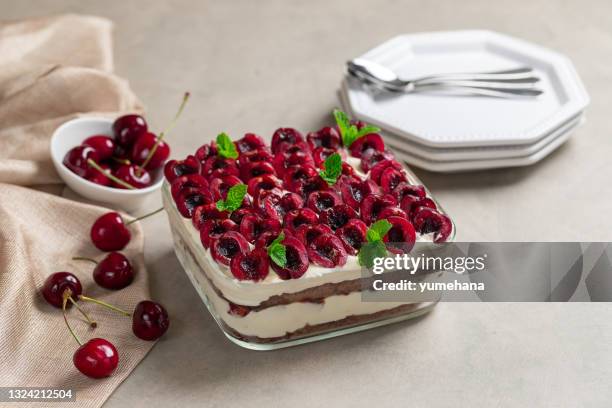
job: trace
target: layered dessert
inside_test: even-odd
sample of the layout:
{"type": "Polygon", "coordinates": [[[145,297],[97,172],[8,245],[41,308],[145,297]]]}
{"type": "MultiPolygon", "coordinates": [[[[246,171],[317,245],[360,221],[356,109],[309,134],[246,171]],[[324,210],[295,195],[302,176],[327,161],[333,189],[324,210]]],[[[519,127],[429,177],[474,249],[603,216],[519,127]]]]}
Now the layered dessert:
{"type": "Polygon", "coordinates": [[[214,317],[229,338],[241,345],[254,348],[271,348],[363,329],[414,316],[428,310],[433,303],[381,302],[362,302],[361,291],[367,290],[361,268],[372,260],[366,244],[375,244],[385,252],[395,253],[409,251],[416,241],[429,241],[436,245],[451,239],[455,231],[452,222],[410,171],[402,166],[386,148],[378,129],[361,122],[351,121],[340,111],[335,111],[336,125],[303,135],[292,127],[275,130],[269,147],[259,135],[248,133],[234,142],[224,132],[213,142],[204,145],[183,160],[172,160],[166,164],[163,197],[173,234],[177,256],[214,317]]]}

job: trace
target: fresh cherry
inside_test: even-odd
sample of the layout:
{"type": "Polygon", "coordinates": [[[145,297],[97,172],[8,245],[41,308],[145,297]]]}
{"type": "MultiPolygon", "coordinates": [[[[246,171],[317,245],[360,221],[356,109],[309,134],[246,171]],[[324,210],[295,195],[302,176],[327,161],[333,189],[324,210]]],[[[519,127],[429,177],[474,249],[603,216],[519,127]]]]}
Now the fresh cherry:
{"type": "Polygon", "coordinates": [[[384,169],[381,174],[380,181],[380,185],[384,193],[392,193],[399,184],[407,181],[407,177],[403,170],[394,168],[390,166],[384,169]]]}
{"type": "Polygon", "coordinates": [[[338,184],[343,199],[346,204],[354,208],[359,208],[364,198],[371,195],[380,193],[380,188],[372,180],[364,180],[362,181],[353,179],[343,178],[338,184]]]}
{"type": "Polygon", "coordinates": [[[233,276],[240,280],[262,281],[269,274],[269,261],[267,252],[265,248],[257,248],[249,252],[240,253],[233,257],[230,262],[230,269],[233,276]]]}
{"type": "Polygon", "coordinates": [[[247,153],[259,150],[265,148],[265,143],[261,137],[255,134],[251,133],[246,133],[244,137],[236,141],[235,144],[238,151],[241,155],[247,153]]]}
{"type": "Polygon", "coordinates": [[[420,198],[424,198],[426,195],[426,191],[423,185],[413,185],[406,182],[402,182],[395,187],[392,192],[398,202],[401,202],[403,198],[407,195],[414,196],[420,198]]]}
{"type": "Polygon", "coordinates": [[[332,229],[328,225],[322,224],[311,225],[309,224],[303,224],[298,227],[295,232],[295,236],[303,243],[305,247],[308,247],[319,235],[327,233],[333,233],[332,229]]]}
{"type": "MultiPolygon", "coordinates": [[[[150,173],[146,170],[134,164],[121,164],[113,171],[113,175],[118,179],[138,189],[146,188],[151,185],[152,181],[150,173]]],[[[121,184],[114,182],[116,188],[124,189],[127,187],[121,184]]]]}
{"type": "Polygon", "coordinates": [[[131,284],[134,278],[134,271],[130,262],[124,255],[118,252],[111,252],[99,262],[93,259],[84,257],[75,257],[74,260],[85,260],[96,264],[93,273],[94,281],[100,286],[107,289],[118,290],[126,287],[131,284]]]}
{"type": "Polygon", "coordinates": [[[385,146],[381,136],[376,133],[372,133],[359,138],[352,143],[349,149],[353,157],[361,158],[363,153],[370,149],[381,151],[381,152],[385,150],[385,146]]]}
{"type": "Polygon", "coordinates": [[[261,161],[257,162],[247,163],[240,167],[240,176],[244,182],[248,182],[252,179],[267,175],[276,175],[276,171],[273,165],[268,162],[261,161]]]}
{"type": "Polygon", "coordinates": [[[383,238],[388,250],[394,253],[409,253],[412,249],[416,240],[416,235],[415,228],[405,217],[391,216],[386,219],[392,226],[391,228],[383,238]]]}
{"type": "Polygon", "coordinates": [[[258,149],[260,150],[255,150],[243,153],[239,155],[238,161],[238,165],[240,169],[253,163],[262,162],[272,162],[274,157],[272,155],[268,150],[262,149],[258,149]]]}
{"type": "Polygon", "coordinates": [[[321,212],[320,218],[320,222],[328,225],[334,230],[342,227],[346,225],[350,220],[358,217],[357,212],[351,207],[346,204],[338,204],[321,212]]]}
{"type": "Polygon", "coordinates": [[[277,234],[281,231],[281,224],[279,220],[274,218],[263,218],[257,215],[248,215],[242,218],[239,229],[244,238],[251,243],[254,243],[261,234],[267,231],[270,231],[277,234]]]}
{"type": "Polygon", "coordinates": [[[408,214],[403,210],[402,209],[395,206],[389,206],[380,211],[378,215],[377,220],[386,219],[391,216],[395,216],[403,218],[408,219],[408,214]]]}
{"type": "Polygon", "coordinates": [[[258,202],[261,209],[265,216],[272,218],[283,219],[284,217],[289,211],[302,208],[303,204],[302,198],[297,194],[289,192],[283,194],[282,191],[275,191],[272,193],[264,194],[260,194],[258,202]]]}
{"type": "Polygon", "coordinates": [[[116,146],[114,141],[111,137],[104,135],[95,135],[87,138],[83,141],[83,145],[92,147],[96,151],[98,155],[98,159],[101,161],[110,159],[114,154],[115,148],[116,146]]]}
{"type": "Polygon", "coordinates": [[[351,219],[342,227],[335,231],[336,236],[341,240],[348,254],[352,255],[356,255],[364,242],[366,241],[367,226],[364,222],[358,219],[351,219]]]}
{"type": "Polygon", "coordinates": [[[393,160],[394,156],[391,152],[387,151],[381,151],[374,149],[367,149],[362,153],[360,166],[362,171],[366,173],[370,171],[371,168],[379,162],[385,160],[393,160]]]}
{"type": "MultiPolygon", "coordinates": [[[[48,303],[57,308],[62,308],[64,299],[63,297],[67,290],[73,299],[79,298],[77,297],[82,294],[82,286],[78,278],[73,274],[69,272],[57,272],[50,275],[45,281],[42,288],[42,295],[48,303]]],[[[69,302],[67,306],[72,305],[69,302]]]]}
{"type": "Polygon", "coordinates": [[[389,167],[393,168],[400,171],[402,170],[402,165],[395,160],[382,160],[372,167],[370,171],[369,179],[373,181],[380,186],[381,182],[382,172],[389,167]]]}
{"type": "Polygon", "coordinates": [[[284,173],[283,180],[285,185],[289,190],[293,190],[293,186],[303,182],[309,179],[318,175],[319,171],[312,166],[308,165],[297,165],[288,167],[284,173]]]}
{"type": "Polygon", "coordinates": [[[116,347],[110,342],[101,338],[94,338],[79,347],[73,355],[73,362],[75,366],[80,372],[89,377],[98,379],[110,376],[117,367],[119,360],[119,356],[116,347]]]}
{"type": "Polygon", "coordinates": [[[112,181],[106,173],[111,171],[111,167],[106,164],[100,164],[100,168],[101,168],[106,172],[102,172],[94,169],[90,169],[90,170],[85,177],[88,181],[104,186],[112,186],[112,181]]]}
{"type": "Polygon", "coordinates": [[[233,221],[237,224],[240,224],[241,221],[244,216],[249,215],[255,215],[258,213],[256,209],[251,207],[242,207],[232,212],[229,217],[233,221]]]}
{"type": "Polygon", "coordinates": [[[231,231],[238,231],[238,226],[233,220],[227,219],[212,218],[203,222],[202,226],[200,229],[200,239],[202,244],[204,248],[209,248],[213,240],[218,238],[226,232],[231,231]]]}
{"type": "Polygon", "coordinates": [[[341,147],[342,142],[339,134],[337,130],[333,127],[325,127],[315,132],[311,132],[307,134],[307,141],[310,147],[313,152],[316,148],[321,147],[336,150],[341,147]]]}
{"type": "Polygon", "coordinates": [[[312,155],[307,151],[300,150],[300,151],[285,155],[280,153],[276,155],[273,161],[273,167],[278,175],[283,175],[288,168],[292,166],[307,166],[314,167],[315,165],[312,155]]]}
{"type": "Polygon", "coordinates": [[[172,197],[176,201],[182,191],[188,188],[195,188],[203,190],[208,190],[210,189],[208,181],[202,176],[198,174],[190,174],[176,178],[172,183],[171,181],[170,188],[172,197]]]}
{"type": "Polygon", "coordinates": [[[145,132],[138,137],[133,144],[131,150],[131,161],[139,166],[144,164],[147,159],[149,160],[145,167],[146,170],[154,170],[164,165],[170,154],[170,146],[162,140],[158,140],[158,136],[150,132],[145,132]],[[155,146],[155,152],[153,153],[151,158],[148,157],[155,146]]]}
{"type": "Polygon", "coordinates": [[[233,159],[226,158],[219,156],[215,156],[207,159],[203,165],[201,174],[208,179],[232,175],[235,176],[239,176],[240,174],[236,161],[233,159]]]}
{"type": "Polygon", "coordinates": [[[342,198],[336,193],[330,190],[326,191],[317,191],[313,192],[309,195],[306,203],[307,207],[320,214],[321,212],[337,205],[342,204],[342,198]]]}
{"type": "Polygon", "coordinates": [[[271,148],[273,153],[277,153],[282,150],[282,146],[290,146],[295,144],[298,142],[304,142],[304,138],[300,132],[295,129],[291,128],[278,128],[274,133],[272,137],[271,144],[271,148]]]}
{"type": "Polygon", "coordinates": [[[85,178],[91,170],[88,160],[90,159],[97,163],[100,159],[98,152],[90,146],[80,145],[69,150],[64,157],[63,164],[71,171],[80,177],[85,178]]]}
{"type": "Polygon", "coordinates": [[[213,197],[211,191],[206,189],[190,187],[191,188],[185,188],[179,193],[175,203],[180,214],[186,218],[193,218],[196,209],[201,206],[213,203],[213,197]]]}
{"type": "Polygon", "coordinates": [[[308,208],[302,208],[289,211],[285,216],[283,225],[292,232],[295,232],[300,225],[307,224],[318,224],[318,215],[312,210],[308,208]]]}
{"type": "Polygon", "coordinates": [[[281,243],[285,246],[286,254],[286,266],[282,267],[273,262],[269,262],[272,268],[280,278],[284,280],[300,278],[307,270],[309,266],[309,260],[305,246],[296,238],[286,234],[285,237],[281,243]]]}
{"type": "Polygon", "coordinates": [[[166,309],[160,304],[149,300],[145,300],[138,303],[132,315],[132,331],[137,337],[143,340],[152,341],[159,338],[168,330],[169,324],[169,318],[166,309]]]}
{"type": "Polygon", "coordinates": [[[131,238],[131,234],[119,213],[115,212],[109,212],[98,218],[92,225],[90,233],[91,239],[94,245],[99,249],[103,251],[118,251],[123,249],[129,242],[131,238]]]}
{"type": "Polygon", "coordinates": [[[433,233],[433,239],[435,243],[441,243],[446,241],[452,232],[452,223],[448,216],[428,207],[419,207],[414,214],[414,228],[421,234],[428,234],[433,233]]]}
{"type": "Polygon", "coordinates": [[[164,174],[168,182],[171,182],[175,179],[181,176],[191,174],[199,174],[201,171],[201,165],[199,160],[193,155],[189,155],[183,160],[179,161],[175,160],[171,160],[167,162],[164,168],[164,174]]]}
{"type": "Polygon", "coordinates": [[[308,247],[308,258],[314,263],[324,267],[330,268],[344,265],[347,260],[347,253],[342,242],[338,237],[331,233],[326,233],[318,236],[308,247]]]}
{"type": "Polygon", "coordinates": [[[119,117],[115,120],[112,126],[115,142],[124,147],[130,147],[142,133],[146,132],[148,128],[146,121],[142,116],[134,114],[130,114],[119,117]]]}
{"type": "Polygon", "coordinates": [[[270,175],[261,176],[252,178],[248,181],[248,186],[247,191],[251,196],[256,197],[263,191],[267,190],[271,190],[277,188],[281,188],[282,184],[280,180],[274,176],[270,175]]]}
{"type": "Polygon", "coordinates": [[[238,177],[230,175],[214,178],[210,179],[210,189],[213,195],[213,199],[215,202],[221,199],[226,199],[229,190],[232,186],[243,183],[238,177]]]}
{"type": "Polygon", "coordinates": [[[220,219],[226,219],[229,217],[229,213],[226,211],[220,211],[214,202],[209,202],[209,203],[202,205],[197,206],[193,212],[192,218],[192,222],[194,226],[197,230],[201,230],[205,222],[209,220],[220,219]]]}
{"type": "Polygon", "coordinates": [[[388,194],[382,195],[373,194],[368,196],[364,198],[361,204],[361,210],[360,212],[361,218],[368,226],[378,219],[380,212],[384,209],[388,207],[397,205],[397,201],[393,196],[388,194]]]}
{"type": "Polygon", "coordinates": [[[238,232],[232,231],[224,233],[212,242],[211,249],[211,255],[214,260],[224,265],[229,265],[232,258],[241,253],[246,253],[249,249],[249,244],[243,235],[238,232]]]}
{"type": "Polygon", "coordinates": [[[218,149],[215,141],[211,142],[203,145],[196,151],[195,156],[201,163],[203,163],[210,157],[217,155],[218,149]]]}
{"type": "Polygon", "coordinates": [[[414,221],[414,216],[416,211],[421,207],[427,207],[435,210],[437,207],[434,201],[427,197],[421,198],[415,196],[409,195],[405,195],[402,199],[400,203],[400,207],[405,213],[409,220],[414,221]]]}
{"type": "Polygon", "coordinates": [[[312,153],[312,155],[314,162],[315,166],[319,168],[323,168],[324,163],[326,159],[330,156],[335,153],[337,153],[337,151],[333,149],[323,147],[319,147],[315,149],[314,149],[312,153]]]}

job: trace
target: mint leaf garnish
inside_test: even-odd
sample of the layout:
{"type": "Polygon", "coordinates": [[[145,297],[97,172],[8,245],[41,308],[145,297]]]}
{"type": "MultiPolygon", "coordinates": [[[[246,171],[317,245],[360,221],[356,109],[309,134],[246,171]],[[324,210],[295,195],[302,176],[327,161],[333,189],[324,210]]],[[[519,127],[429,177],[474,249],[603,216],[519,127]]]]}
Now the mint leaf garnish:
{"type": "Polygon", "coordinates": [[[373,264],[375,258],[379,257],[383,257],[387,255],[387,250],[385,245],[382,240],[392,227],[391,223],[386,220],[379,220],[372,224],[368,229],[366,233],[366,238],[367,242],[363,244],[359,251],[358,258],[360,265],[370,268],[373,264]]]}
{"type": "Polygon", "coordinates": [[[283,232],[281,232],[278,237],[274,239],[274,240],[268,247],[267,251],[269,256],[274,263],[281,267],[285,267],[287,263],[286,254],[286,248],[281,242],[284,240],[285,236],[283,232]]]}
{"type": "Polygon", "coordinates": [[[341,134],[342,140],[345,147],[350,147],[355,140],[366,135],[371,133],[375,133],[380,131],[380,129],[374,126],[366,125],[360,131],[355,125],[351,125],[349,117],[342,111],[336,108],[333,112],[334,117],[341,134]]]}
{"type": "Polygon", "coordinates": [[[342,160],[340,154],[334,153],[325,159],[324,164],[324,170],[319,173],[321,178],[325,181],[331,186],[335,184],[338,178],[342,173],[342,160]]]}
{"type": "Polygon", "coordinates": [[[226,133],[222,132],[217,136],[216,140],[218,152],[218,155],[225,158],[235,159],[238,158],[238,152],[235,145],[230,138],[226,133]]]}
{"type": "Polygon", "coordinates": [[[219,211],[227,211],[231,212],[237,210],[241,206],[247,191],[247,186],[244,184],[236,184],[230,188],[227,194],[227,198],[224,200],[222,199],[216,202],[216,206],[219,211]]]}

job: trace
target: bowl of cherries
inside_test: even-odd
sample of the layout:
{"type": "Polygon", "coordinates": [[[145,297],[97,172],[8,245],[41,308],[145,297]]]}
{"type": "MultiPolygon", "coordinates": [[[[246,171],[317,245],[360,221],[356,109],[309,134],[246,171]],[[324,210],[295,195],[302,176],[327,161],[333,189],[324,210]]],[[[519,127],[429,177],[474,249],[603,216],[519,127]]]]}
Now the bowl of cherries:
{"type": "Polygon", "coordinates": [[[163,167],[170,154],[170,147],[163,139],[176,121],[184,107],[189,96],[187,92],[174,119],[166,130],[158,135],[151,132],[143,116],[136,114],[129,114],[113,119],[98,117],[80,117],[66,122],[57,128],[52,136],[50,145],[52,161],[61,178],[70,188],[83,197],[129,211],[139,209],[147,196],[161,187],[163,180],[163,167]]]}

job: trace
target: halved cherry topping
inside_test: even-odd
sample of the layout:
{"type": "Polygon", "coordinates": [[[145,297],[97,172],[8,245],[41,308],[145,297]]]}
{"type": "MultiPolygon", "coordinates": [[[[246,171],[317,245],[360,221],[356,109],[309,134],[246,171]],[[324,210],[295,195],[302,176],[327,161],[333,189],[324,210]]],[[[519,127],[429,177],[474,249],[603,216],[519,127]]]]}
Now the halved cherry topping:
{"type": "Polygon", "coordinates": [[[370,149],[381,151],[381,152],[385,150],[385,146],[381,136],[376,133],[372,133],[359,138],[352,143],[349,149],[353,157],[360,158],[364,152],[370,149]]]}
{"type": "Polygon", "coordinates": [[[421,207],[416,210],[414,217],[414,228],[421,234],[428,234],[433,233],[433,239],[435,243],[446,242],[452,231],[452,222],[447,216],[431,208],[425,207],[421,207]]]}
{"type": "Polygon", "coordinates": [[[389,217],[394,216],[403,218],[408,219],[408,216],[406,212],[399,208],[395,206],[391,206],[383,209],[378,215],[377,220],[386,219],[389,217]]]}
{"type": "Polygon", "coordinates": [[[234,277],[240,280],[262,281],[269,274],[269,261],[267,252],[265,248],[257,248],[249,252],[243,253],[239,253],[230,260],[230,270],[234,277]]]}
{"type": "Polygon", "coordinates": [[[255,215],[258,213],[256,209],[251,207],[241,207],[230,214],[229,218],[237,224],[240,224],[241,221],[244,216],[249,215],[255,215]]]}
{"type": "Polygon", "coordinates": [[[335,233],[342,242],[348,254],[352,255],[356,255],[364,242],[366,242],[366,238],[367,226],[361,219],[351,219],[342,227],[336,230],[335,233]]]}
{"type": "Polygon", "coordinates": [[[298,239],[291,236],[285,236],[284,240],[281,243],[286,247],[286,258],[287,262],[285,266],[283,267],[278,266],[275,262],[270,262],[273,269],[281,279],[285,280],[290,279],[298,279],[306,272],[309,266],[309,261],[306,249],[302,243],[298,239]]]}
{"type": "Polygon", "coordinates": [[[380,185],[381,181],[381,177],[383,172],[386,168],[390,167],[394,168],[398,170],[402,170],[402,165],[398,162],[394,160],[383,160],[371,168],[369,178],[377,184],[380,185]]]}
{"type": "Polygon", "coordinates": [[[178,199],[179,193],[183,190],[187,188],[198,188],[204,190],[209,190],[209,183],[205,178],[198,174],[189,174],[184,176],[180,176],[171,182],[171,195],[175,201],[178,199]]]}
{"type": "Polygon", "coordinates": [[[328,157],[335,153],[337,153],[337,151],[333,149],[323,147],[319,147],[315,149],[314,149],[312,153],[312,155],[314,162],[315,166],[319,168],[322,168],[325,161],[328,157]]]}
{"type": "Polygon", "coordinates": [[[303,201],[301,197],[295,193],[287,192],[282,196],[275,194],[269,194],[261,201],[263,204],[263,212],[267,217],[272,218],[283,219],[284,217],[289,211],[302,208],[303,204],[303,201]]]}
{"type": "Polygon", "coordinates": [[[415,196],[407,195],[402,198],[400,203],[400,207],[405,213],[410,221],[414,222],[414,215],[416,210],[421,207],[426,207],[434,209],[437,209],[435,202],[429,198],[420,198],[415,196]]]}
{"type": "Polygon", "coordinates": [[[268,162],[261,161],[257,162],[248,163],[240,167],[240,176],[244,182],[249,182],[251,179],[266,175],[275,175],[276,171],[273,165],[268,162]]]}
{"type": "Polygon", "coordinates": [[[390,193],[401,183],[407,181],[407,177],[403,170],[397,169],[390,166],[382,171],[380,179],[380,185],[384,193],[390,193]]]}
{"type": "Polygon", "coordinates": [[[259,136],[253,133],[245,133],[244,137],[234,142],[238,151],[240,155],[251,152],[256,151],[260,149],[265,149],[265,143],[263,139],[259,136]]]}
{"type": "Polygon", "coordinates": [[[209,158],[217,155],[217,146],[215,141],[211,142],[203,145],[199,148],[196,150],[195,157],[202,163],[203,163],[209,158]]]}
{"type": "Polygon", "coordinates": [[[332,229],[328,225],[322,224],[311,225],[309,224],[303,224],[296,229],[295,236],[307,247],[320,235],[326,233],[333,233],[332,229]]]}
{"type": "Polygon", "coordinates": [[[331,149],[336,150],[341,147],[342,142],[340,135],[337,130],[333,127],[324,127],[316,132],[311,132],[307,134],[307,141],[311,149],[314,150],[319,147],[322,147],[331,149]]]}
{"type": "Polygon", "coordinates": [[[247,152],[240,155],[238,159],[238,163],[239,169],[251,163],[262,162],[272,162],[274,156],[268,151],[264,149],[247,152]]]}
{"type": "Polygon", "coordinates": [[[361,161],[360,166],[362,171],[366,173],[370,171],[371,168],[379,162],[385,160],[393,160],[394,156],[391,152],[387,151],[381,151],[374,149],[369,149],[364,151],[361,157],[361,161]]]}
{"type": "Polygon", "coordinates": [[[347,253],[342,242],[338,237],[331,233],[326,233],[318,236],[308,247],[308,256],[311,261],[316,264],[325,267],[330,268],[344,265],[347,260],[347,253]]]}
{"type": "Polygon", "coordinates": [[[194,211],[192,218],[192,222],[194,226],[197,230],[201,230],[202,227],[205,221],[213,219],[225,219],[229,217],[229,213],[226,211],[221,211],[217,209],[216,204],[214,202],[207,204],[198,206],[194,211]]]}
{"type": "Polygon", "coordinates": [[[277,154],[273,161],[273,166],[277,174],[282,175],[288,167],[295,166],[309,166],[314,167],[314,161],[312,157],[309,152],[301,151],[296,152],[286,156],[282,154],[277,154]]]}
{"type": "Polygon", "coordinates": [[[407,195],[414,196],[420,198],[424,198],[426,195],[426,191],[423,185],[413,185],[406,182],[402,182],[394,188],[392,193],[400,203],[403,198],[407,195]]]}
{"type": "Polygon", "coordinates": [[[412,224],[404,217],[391,216],[386,219],[392,226],[391,228],[383,238],[388,250],[394,253],[409,253],[412,249],[416,240],[416,233],[412,224]]]}
{"type": "Polygon", "coordinates": [[[276,232],[278,234],[281,230],[281,224],[278,219],[264,218],[257,215],[247,215],[242,218],[240,225],[240,231],[247,241],[254,243],[260,235],[266,231],[276,232]]]}
{"type": "Polygon", "coordinates": [[[283,180],[287,189],[291,189],[294,183],[302,182],[310,178],[318,175],[319,171],[313,167],[309,165],[295,165],[287,168],[283,176],[283,180]]]}
{"type": "Polygon", "coordinates": [[[390,207],[397,205],[397,201],[395,199],[392,195],[387,194],[385,195],[370,195],[364,198],[361,204],[361,218],[368,226],[378,219],[379,213],[385,209],[385,208],[390,207]]]}
{"type": "Polygon", "coordinates": [[[201,174],[209,180],[213,178],[227,176],[231,175],[235,176],[239,176],[239,171],[235,160],[218,156],[208,157],[205,162],[203,166],[201,174]]]}
{"type": "MultiPolygon", "coordinates": [[[[280,232],[278,231],[265,231],[259,235],[254,244],[256,248],[265,248],[267,247],[279,236],[280,232]]],[[[285,234],[287,237],[287,232],[283,231],[285,234]]]]}
{"type": "Polygon", "coordinates": [[[204,248],[208,248],[211,244],[212,240],[216,239],[224,233],[230,231],[238,231],[238,225],[230,219],[207,219],[202,225],[200,229],[200,239],[202,244],[204,248]]]}
{"type": "Polygon", "coordinates": [[[346,204],[340,204],[333,207],[327,209],[321,212],[320,218],[320,222],[324,223],[328,225],[334,230],[342,227],[348,223],[352,219],[358,217],[357,212],[351,207],[346,204]]]}
{"type": "Polygon", "coordinates": [[[177,196],[175,202],[178,210],[183,217],[188,218],[192,217],[196,208],[203,205],[211,203],[213,200],[212,194],[209,190],[197,188],[183,188],[177,196]]]}
{"type": "Polygon", "coordinates": [[[271,190],[277,188],[281,188],[282,184],[281,180],[271,175],[266,175],[249,179],[248,184],[247,193],[256,198],[263,191],[271,190]]]}
{"type": "Polygon", "coordinates": [[[199,160],[194,156],[191,155],[180,161],[174,160],[168,161],[164,167],[164,174],[169,183],[173,181],[177,178],[189,174],[199,174],[201,170],[201,165],[199,160]]]}
{"type": "Polygon", "coordinates": [[[308,154],[306,155],[311,155],[311,151],[309,145],[303,141],[299,141],[294,144],[282,143],[275,155],[281,155],[286,158],[291,155],[295,153],[302,152],[308,154]]]}
{"type": "Polygon", "coordinates": [[[277,153],[281,150],[281,145],[293,145],[299,142],[304,142],[304,138],[300,132],[295,129],[291,128],[278,128],[274,133],[272,137],[271,144],[271,148],[273,153],[277,153]]]}
{"type": "Polygon", "coordinates": [[[318,175],[316,175],[307,179],[303,181],[293,183],[290,187],[291,191],[296,193],[300,195],[304,198],[307,198],[312,192],[329,190],[329,185],[318,175]]]}
{"type": "Polygon", "coordinates": [[[379,186],[369,179],[362,181],[354,179],[343,178],[340,182],[340,192],[345,203],[354,208],[358,208],[365,197],[375,194],[380,194],[380,190],[379,186]]]}
{"type": "Polygon", "coordinates": [[[243,254],[249,252],[249,245],[247,241],[239,232],[230,231],[222,234],[217,238],[212,241],[210,249],[212,258],[219,263],[225,265],[229,265],[232,258],[240,254],[243,254]]]}
{"type": "Polygon", "coordinates": [[[289,211],[284,218],[284,225],[290,232],[295,232],[300,225],[307,224],[318,224],[318,215],[312,210],[308,208],[302,208],[289,211]]]}
{"type": "Polygon", "coordinates": [[[238,177],[231,175],[219,177],[210,179],[210,189],[212,193],[215,202],[221,199],[226,199],[229,189],[233,186],[241,183],[241,181],[238,177]]]}
{"type": "Polygon", "coordinates": [[[330,190],[325,191],[317,191],[313,192],[309,195],[306,203],[307,207],[320,214],[322,211],[340,204],[342,204],[342,198],[336,193],[330,190]]]}

